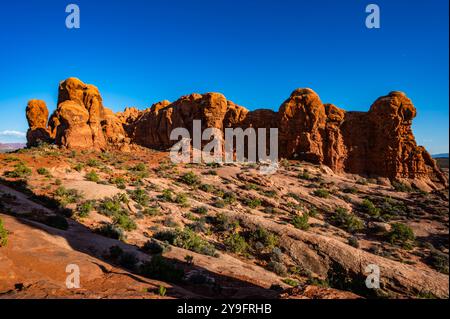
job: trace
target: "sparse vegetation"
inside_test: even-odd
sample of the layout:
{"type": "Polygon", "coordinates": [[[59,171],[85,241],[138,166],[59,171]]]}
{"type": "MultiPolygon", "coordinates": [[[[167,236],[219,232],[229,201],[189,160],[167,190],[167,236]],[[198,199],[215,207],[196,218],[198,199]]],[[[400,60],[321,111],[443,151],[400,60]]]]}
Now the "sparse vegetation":
{"type": "Polygon", "coordinates": [[[4,220],[0,219],[0,247],[3,247],[7,245],[8,241],[8,233],[6,229],[4,227],[3,221],[4,220]]]}
{"type": "Polygon", "coordinates": [[[184,271],[180,268],[177,267],[166,259],[160,255],[156,255],[151,258],[151,260],[143,263],[140,268],[140,272],[141,274],[150,278],[171,282],[180,282],[184,275],[184,271]]]}
{"type": "Polygon", "coordinates": [[[174,231],[165,231],[154,234],[154,238],[159,240],[166,241],[170,244],[178,247],[196,252],[202,254],[211,256],[215,256],[216,252],[214,246],[209,243],[194,232],[188,228],[182,229],[184,230],[177,229],[174,231]]]}
{"type": "Polygon", "coordinates": [[[111,239],[124,240],[125,236],[122,230],[118,227],[112,224],[108,223],[103,225],[96,230],[97,233],[106,237],[113,238],[111,239]]]}
{"type": "Polygon", "coordinates": [[[345,209],[341,207],[340,207],[338,208],[337,208],[334,214],[331,218],[332,222],[338,227],[340,227],[346,230],[351,233],[354,233],[360,231],[364,229],[364,225],[363,221],[356,216],[352,214],[351,214],[345,209]]]}
{"type": "Polygon", "coordinates": [[[193,171],[186,173],[180,177],[180,181],[190,186],[192,186],[200,183],[200,179],[199,178],[193,171]]]}
{"type": "Polygon", "coordinates": [[[88,181],[94,182],[96,183],[100,181],[100,178],[96,172],[92,170],[93,171],[91,171],[85,175],[85,179],[88,181]]]}
{"type": "Polygon", "coordinates": [[[291,222],[294,227],[295,227],[302,230],[308,230],[310,226],[308,223],[309,217],[308,213],[304,212],[302,215],[298,215],[294,216],[291,222]]]}
{"type": "Polygon", "coordinates": [[[4,174],[5,177],[12,178],[25,178],[32,174],[32,170],[22,162],[18,162],[20,163],[15,164],[14,169],[13,171],[6,171],[4,174]]]}
{"type": "Polygon", "coordinates": [[[387,235],[389,242],[393,244],[399,244],[403,247],[407,249],[411,248],[415,238],[413,231],[410,227],[404,224],[400,223],[393,223],[391,226],[391,230],[387,235]]]}
{"type": "Polygon", "coordinates": [[[240,233],[233,233],[235,234],[230,234],[224,241],[227,250],[233,252],[233,253],[242,254],[246,253],[249,248],[249,246],[244,237],[239,234],[240,233]]]}
{"type": "Polygon", "coordinates": [[[318,189],[314,191],[313,194],[314,195],[321,198],[327,198],[329,197],[329,193],[328,190],[324,189],[318,189]]]}

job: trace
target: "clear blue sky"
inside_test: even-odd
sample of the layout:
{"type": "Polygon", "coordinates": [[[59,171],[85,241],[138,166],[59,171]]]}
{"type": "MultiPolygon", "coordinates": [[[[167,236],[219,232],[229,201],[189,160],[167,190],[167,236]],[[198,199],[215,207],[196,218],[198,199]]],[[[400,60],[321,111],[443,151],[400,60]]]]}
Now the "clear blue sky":
{"type": "Polygon", "coordinates": [[[229,99],[250,109],[261,108],[277,109],[296,87],[312,87],[323,101],[333,103],[347,110],[367,110],[376,98],[393,90],[405,91],[419,111],[413,127],[418,141],[433,153],[448,152],[449,120],[449,82],[448,1],[444,0],[327,0],[239,0],[209,0],[159,1],[155,0],[101,1],[74,0],[64,1],[36,0],[1,1],[0,9],[0,143],[21,140],[27,127],[24,112],[27,100],[34,98],[44,99],[51,110],[56,107],[57,87],[60,80],[73,76],[99,87],[107,105],[117,112],[127,106],[147,107],[162,99],[176,100],[179,96],[195,92],[221,92],[229,99]],[[77,3],[81,10],[81,29],[71,31],[65,27],[65,6],[70,3],[77,3]],[[365,24],[365,5],[375,3],[381,7],[381,29],[366,29],[365,24]]]}

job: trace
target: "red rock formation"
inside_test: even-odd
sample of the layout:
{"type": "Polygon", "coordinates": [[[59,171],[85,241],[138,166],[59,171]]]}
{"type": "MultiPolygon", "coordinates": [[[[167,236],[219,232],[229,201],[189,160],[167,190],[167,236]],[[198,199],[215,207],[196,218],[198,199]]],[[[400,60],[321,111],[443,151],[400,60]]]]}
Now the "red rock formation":
{"type": "Polygon", "coordinates": [[[26,115],[29,126],[27,133],[27,147],[37,146],[40,142],[48,143],[52,141],[49,131],[47,129],[48,114],[49,114],[47,107],[44,101],[40,100],[29,100],[26,110],[26,115]]]}
{"type": "Polygon", "coordinates": [[[44,102],[30,101],[26,111],[30,127],[28,138],[29,145],[34,145],[37,139],[55,138],[57,144],[71,148],[98,149],[112,148],[129,150],[132,143],[147,147],[159,149],[167,149],[177,142],[170,140],[170,134],[174,128],[186,128],[192,134],[193,120],[202,120],[202,130],[212,127],[221,130],[238,127],[247,128],[279,128],[279,157],[304,160],[329,166],[333,171],[401,179],[415,180],[416,185],[448,184],[447,180],[425,149],[416,144],[411,127],[412,120],[416,115],[416,110],[410,100],[402,92],[393,92],[376,100],[368,112],[346,112],[331,104],[323,104],[317,94],[310,89],[296,89],[281,106],[278,112],[270,110],[260,110],[250,111],[226,99],[223,95],[218,93],[196,94],[187,95],[174,102],[162,101],[143,111],[128,107],[124,112],[116,114],[104,107],[100,93],[95,86],[85,84],[74,77],[60,83],[57,109],[51,117],[48,129],[46,124],[48,113],[44,102]]]}

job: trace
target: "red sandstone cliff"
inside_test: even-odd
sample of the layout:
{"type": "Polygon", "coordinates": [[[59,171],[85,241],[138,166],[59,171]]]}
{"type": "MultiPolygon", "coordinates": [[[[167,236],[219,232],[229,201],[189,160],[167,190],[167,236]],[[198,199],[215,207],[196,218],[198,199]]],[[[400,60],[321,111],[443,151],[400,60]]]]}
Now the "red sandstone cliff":
{"type": "Polygon", "coordinates": [[[416,114],[416,109],[403,92],[393,92],[376,100],[367,112],[346,112],[331,104],[323,104],[318,95],[311,89],[296,89],[281,106],[278,112],[267,110],[250,111],[226,99],[223,95],[218,93],[196,94],[187,95],[174,102],[162,101],[143,111],[131,107],[121,113],[115,114],[104,106],[99,91],[95,86],[87,85],[75,78],[70,78],[60,83],[57,110],[48,118],[48,111],[43,101],[33,100],[29,102],[26,112],[30,128],[27,135],[29,146],[35,146],[39,141],[52,142],[68,148],[85,149],[117,149],[126,151],[134,144],[157,149],[167,149],[176,142],[170,140],[170,133],[174,128],[183,127],[191,131],[193,120],[202,120],[202,129],[213,127],[223,130],[228,127],[279,128],[279,149],[280,157],[304,160],[329,166],[333,171],[387,177],[391,179],[404,179],[415,180],[417,185],[424,184],[432,187],[436,184],[445,185],[449,183],[427,151],[422,146],[417,146],[411,127],[412,121],[416,114]]]}

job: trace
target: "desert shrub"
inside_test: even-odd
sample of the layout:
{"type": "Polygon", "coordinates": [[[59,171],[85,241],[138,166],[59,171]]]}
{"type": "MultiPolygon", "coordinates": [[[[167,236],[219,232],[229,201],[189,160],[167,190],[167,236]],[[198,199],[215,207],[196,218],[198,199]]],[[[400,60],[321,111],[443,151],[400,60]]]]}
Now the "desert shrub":
{"type": "Polygon", "coordinates": [[[276,246],[278,242],[278,238],[276,235],[261,227],[257,227],[254,231],[250,232],[249,237],[250,241],[253,245],[254,246],[258,242],[263,244],[265,248],[267,248],[271,249],[276,246]]]}
{"type": "Polygon", "coordinates": [[[88,181],[94,182],[96,183],[100,181],[100,178],[96,172],[92,170],[93,171],[91,171],[85,175],[85,179],[88,181]]]}
{"type": "Polygon", "coordinates": [[[112,217],[116,215],[121,213],[122,209],[121,203],[119,199],[117,198],[106,198],[100,202],[97,208],[98,212],[106,216],[112,217]]]}
{"type": "Polygon", "coordinates": [[[208,212],[208,207],[204,206],[199,206],[201,207],[196,207],[194,210],[195,213],[202,215],[206,215],[208,212]]]}
{"type": "Polygon", "coordinates": [[[188,197],[187,195],[183,193],[180,193],[175,197],[174,202],[184,207],[188,206],[188,197]]]}
{"type": "Polygon", "coordinates": [[[87,201],[83,203],[78,205],[77,208],[77,212],[79,217],[84,218],[89,216],[90,212],[94,210],[95,206],[95,202],[93,201],[87,201]]]}
{"type": "Polygon", "coordinates": [[[187,173],[186,173],[180,177],[180,181],[188,185],[192,186],[198,184],[200,181],[199,177],[193,172],[192,171],[187,173]]]}
{"type": "Polygon", "coordinates": [[[231,204],[235,202],[236,202],[237,198],[236,200],[236,195],[232,192],[226,192],[222,197],[226,205],[227,204],[231,204]]]}
{"type": "Polygon", "coordinates": [[[377,203],[377,205],[380,209],[382,213],[382,217],[385,219],[389,219],[394,216],[401,216],[408,215],[409,210],[407,206],[401,201],[397,200],[387,197],[385,197],[382,202],[377,203]]]}
{"type": "Polygon", "coordinates": [[[438,250],[434,248],[430,250],[430,253],[427,259],[428,263],[434,268],[440,272],[448,275],[449,273],[449,255],[441,252],[438,250]]]}
{"type": "Polygon", "coordinates": [[[246,184],[242,187],[246,190],[259,190],[259,186],[253,183],[248,183],[246,184]]]}
{"type": "Polygon", "coordinates": [[[50,172],[45,168],[39,168],[38,167],[37,172],[39,175],[43,175],[49,177],[51,176],[50,172]]]}
{"type": "Polygon", "coordinates": [[[411,192],[412,190],[413,189],[409,186],[405,184],[398,181],[392,181],[392,183],[391,183],[394,189],[399,192],[411,192]]]}
{"type": "Polygon", "coordinates": [[[140,205],[145,206],[147,206],[149,203],[150,198],[144,189],[138,188],[137,189],[130,191],[130,195],[133,200],[140,205]]]}
{"type": "Polygon", "coordinates": [[[239,226],[239,224],[237,220],[233,219],[222,213],[220,213],[216,215],[216,216],[209,219],[210,222],[214,227],[216,231],[234,232],[239,226]]]}
{"type": "Polygon", "coordinates": [[[310,226],[308,223],[309,217],[309,215],[305,212],[300,216],[301,215],[297,215],[292,219],[291,224],[295,227],[302,230],[308,230],[310,226]]]}
{"type": "Polygon", "coordinates": [[[136,229],[137,227],[135,222],[127,215],[123,213],[119,214],[118,214],[113,218],[114,224],[122,228],[127,231],[131,231],[136,229]]]}
{"type": "Polygon", "coordinates": [[[187,226],[188,228],[197,233],[206,233],[208,230],[207,225],[206,227],[205,221],[204,219],[200,219],[196,221],[195,222],[188,225],[187,226]]]}
{"type": "Polygon", "coordinates": [[[144,178],[147,178],[149,175],[147,167],[144,163],[140,163],[128,169],[132,172],[135,179],[140,180],[144,178]]]}
{"type": "Polygon", "coordinates": [[[251,198],[253,199],[247,198],[244,200],[244,204],[250,208],[254,209],[262,205],[262,203],[260,199],[256,198],[251,198]]]}
{"type": "Polygon", "coordinates": [[[167,288],[161,285],[158,288],[158,295],[161,296],[165,296],[167,292],[167,288]]]}
{"type": "Polygon", "coordinates": [[[309,209],[308,214],[311,217],[316,217],[318,215],[318,211],[316,207],[313,207],[309,209]]]}
{"type": "Polygon", "coordinates": [[[338,227],[340,227],[346,230],[351,233],[354,233],[360,231],[364,229],[364,225],[363,221],[354,215],[349,213],[346,209],[340,207],[338,208],[337,208],[334,214],[331,218],[331,221],[338,227]]]}
{"type": "Polygon", "coordinates": [[[98,167],[100,166],[100,162],[98,160],[94,159],[89,159],[86,164],[90,167],[98,167]]]}
{"type": "Polygon", "coordinates": [[[287,267],[283,264],[279,262],[275,261],[270,261],[267,266],[269,269],[278,275],[283,277],[287,275],[287,267]]]}
{"type": "Polygon", "coordinates": [[[3,220],[0,219],[0,247],[3,247],[7,245],[8,241],[8,233],[6,229],[5,229],[3,224],[3,220]]]}
{"type": "Polygon", "coordinates": [[[124,177],[117,177],[110,179],[110,181],[111,183],[116,185],[119,189],[125,189],[126,187],[126,181],[124,177]]]}
{"type": "Polygon", "coordinates": [[[359,243],[357,238],[353,236],[349,238],[348,239],[348,244],[353,247],[355,248],[359,248],[359,243]]]}
{"type": "Polygon", "coordinates": [[[65,187],[61,186],[56,189],[54,195],[59,202],[61,206],[65,207],[66,205],[76,203],[83,197],[77,190],[73,189],[66,189],[65,187]]]}
{"type": "Polygon", "coordinates": [[[356,183],[360,185],[368,185],[368,182],[365,178],[361,178],[357,180],[356,183]]]}
{"type": "Polygon", "coordinates": [[[168,243],[178,247],[196,252],[202,254],[212,256],[216,256],[215,247],[203,239],[194,232],[188,228],[186,228],[182,230],[178,229],[174,231],[165,231],[157,233],[153,237],[160,240],[169,242],[168,243]]]}
{"type": "Polygon", "coordinates": [[[124,240],[125,238],[125,234],[124,236],[123,230],[112,224],[108,223],[99,227],[96,231],[100,235],[114,239],[120,240],[124,240]]]}
{"type": "Polygon", "coordinates": [[[368,199],[364,199],[362,203],[360,205],[360,209],[365,212],[374,217],[378,217],[380,214],[380,209],[376,207],[374,203],[368,199]]]}
{"type": "Polygon", "coordinates": [[[284,278],[286,279],[281,280],[285,283],[293,287],[297,287],[299,284],[299,282],[293,279],[289,278],[284,278]]]}
{"type": "Polygon", "coordinates": [[[262,192],[262,195],[272,198],[276,197],[277,196],[277,192],[274,190],[266,190],[262,192]]]}
{"type": "Polygon", "coordinates": [[[184,271],[182,269],[178,268],[172,263],[160,255],[154,255],[151,260],[143,263],[140,268],[140,273],[145,276],[155,279],[160,280],[171,282],[180,282],[184,275],[184,271]]]}
{"type": "Polygon", "coordinates": [[[204,173],[206,175],[210,175],[215,176],[217,175],[217,171],[213,170],[209,170],[204,173]]]}
{"type": "Polygon", "coordinates": [[[51,227],[63,230],[67,230],[69,227],[69,225],[67,221],[63,216],[58,215],[54,215],[46,218],[44,221],[45,224],[51,227]]]}
{"type": "Polygon", "coordinates": [[[6,171],[4,174],[5,177],[12,178],[25,178],[32,174],[32,170],[23,163],[22,162],[18,162],[20,163],[15,164],[14,169],[13,171],[6,171]]]}
{"type": "Polygon", "coordinates": [[[400,223],[393,223],[391,226],[391,230],[387,235],[389,242],[393,244],[399,244],[406,248],[410,248],[415,238],[413,231],[410,227],[404,224],[400,223]]]}
{"type": "Polygon", "coordinates": [[[161,200],[168,202],[171,202],[173,199],[173,193],[170,189],[167,189],[163,190],[162,194],[158,196],[161,200]]]}
{"type": "Polygon", "coordinates": [[[142,248],[145,252],[152,254],[161,254],[166,252],[170,250],[170,246],[166,243],[164,242],[160,242],[154,239],[151,239],[145,243],[142,248]]]}
{"type": "Polygon", "coordinates": [[[321,198],[327,198],[329,197],[329,193],[328,190],[324,189],[318,189],[313,192],[313,195],[321,198]]]}
{"type": "Polygon", "coordinates": [[[299,173],[298,176],[299,179],[308,180],[312,180],[313,178],[309,173],[308,171],[304,170],[302,171],[304,172],[299,173]]]}
{"type": "Polygon", "coordinates": [[[344,191],[342,192],[350,194],[354,194],[358,193],[359,190],[357,188],[353,187],[349,187],[342,190],[344,191]]]}
{"type": "Polygon", "coordinates": [[[78,163],[72,168],[78,172],[81,172],[83,170],[84,166],[84,164],[82,163],[78,163]]]}
{"type": "Polygon", "coordinates": [[[62,181],[59,179],[55,179],[54,184],[58,186],[62,185],[62,181]]]}
{"type": "Polygon", "coordinates": [[[126,252],[124,252],[120,257],[118,263],[123,267],[130,269],[135,269],[136,265],[139,261],[135,254],[126,252]]]}
{"type": "Polygon", "coordinates": [[[238,233],[235,233],[230,235],[224,240],[224,243],[227,250],[233,252],[233,253],[242,254],[246,253],[249,248],[249,246],[244,237],[242,236],[238,233]]]}
{"type": "Polygon", "coordinates": [[[199,189],[205,192],[210,193],[214,191],[214,187],[212,185],[206,184],[201,184],[199,187],[199,189]]]}
{"type": "Polygon", "coordinates": [[[161,214],[160,210],[158,206],[154,206],[146,208],[145,208],[142,212],[144,215],[153,217],[161,214]]]}

